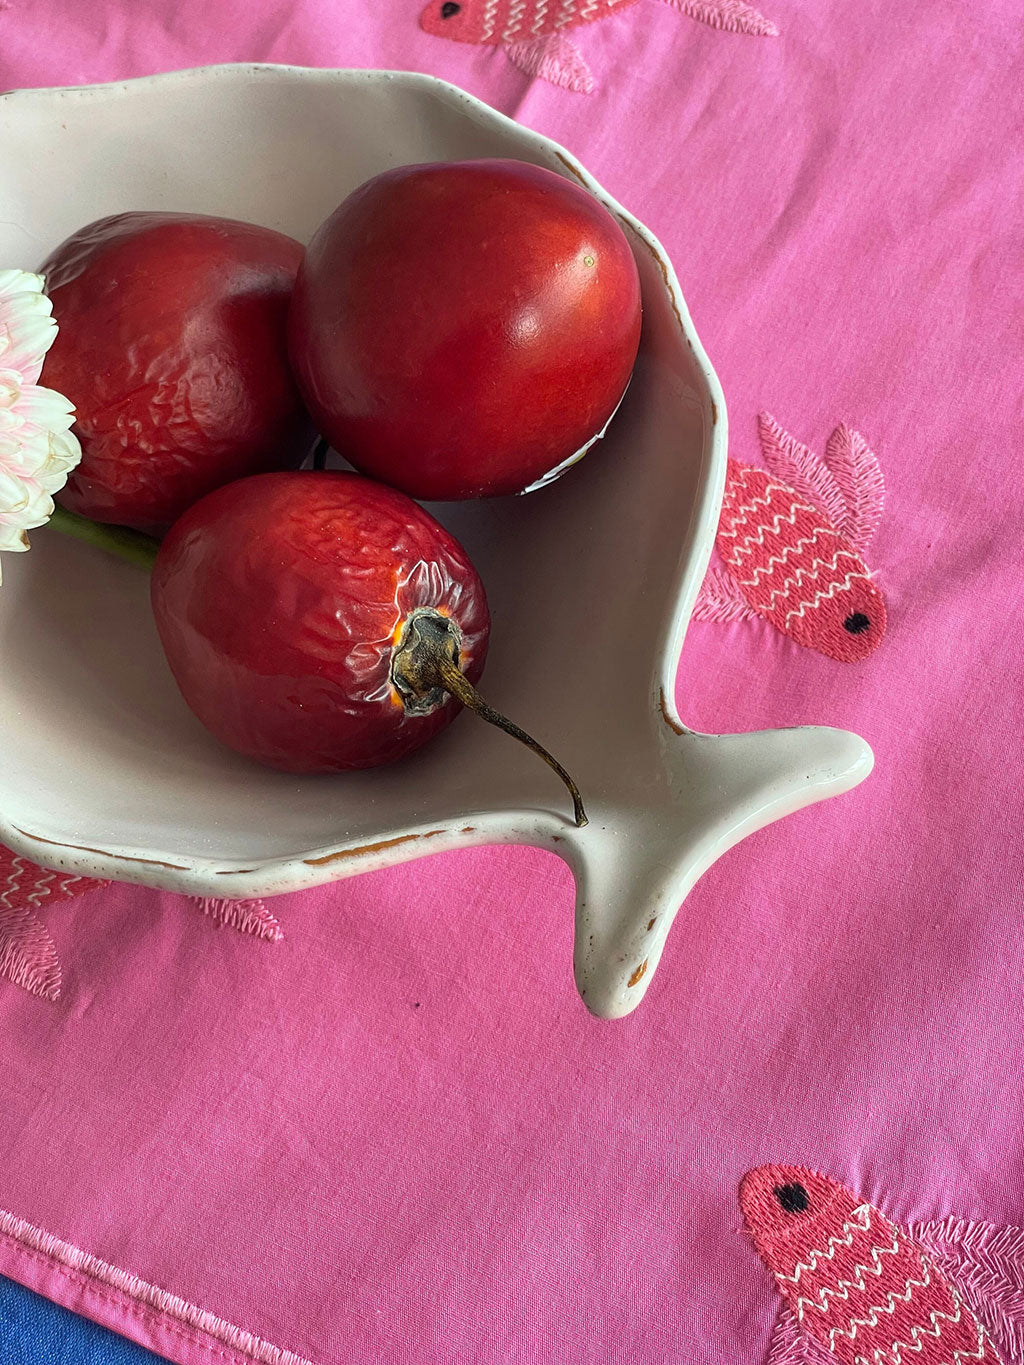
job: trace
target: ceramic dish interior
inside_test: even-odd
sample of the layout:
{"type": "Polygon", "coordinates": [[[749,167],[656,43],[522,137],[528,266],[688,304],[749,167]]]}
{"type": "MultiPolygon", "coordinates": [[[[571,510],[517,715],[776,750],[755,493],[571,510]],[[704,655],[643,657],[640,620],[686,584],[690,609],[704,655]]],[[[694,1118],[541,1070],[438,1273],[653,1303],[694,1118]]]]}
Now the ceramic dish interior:
{"type": "Polygon", "coordinates": [[[224,214],[272,226],[305,240],[336,203],[363,180],[395,164],[492,156],[520,158],[580,181],[620,216],[634,250],[644,289],[644,333],[635,379],[608,435],[568,477],[533,495],[434,508],[466,546],[487,584],[495,627],[484,687],[486,697],[552,746],[576,776],[588,802],[591,824],[575,830],[561,785],[532,755],[467,716],[414,758],[392,768],[337,778],[295,778],[263,769],[219,747],[194,720],[177,691],[156,640],[143,572],[50,531],[35,532],[30,554],[6,559],[0,607],[0,840],[43,864],[195,894],[272,895],[465,844],[520,842],[557,851],[573,868],[577,886],[575,979],[589,1009],[607,1018],[629,1013],[647,989],[676,910],[699,874],[735,841],[779,816],[854,785],[871,770],[871,750],[855,735],[819,728],[707,737],[686,730],[675,710],[674,678],[689,614],[711,551],[725,473],[726,419],[721,389],[698,341],[667,256],[652,235],[608,196],[567,152],[437,79],[411,74],[239,66],[210,68],[101,87],[14,92],[0,98],[0,124],[8,151],[0,177],[0,262],[34,269],[71,230],[106,213],[141,208],[224,214]]]}

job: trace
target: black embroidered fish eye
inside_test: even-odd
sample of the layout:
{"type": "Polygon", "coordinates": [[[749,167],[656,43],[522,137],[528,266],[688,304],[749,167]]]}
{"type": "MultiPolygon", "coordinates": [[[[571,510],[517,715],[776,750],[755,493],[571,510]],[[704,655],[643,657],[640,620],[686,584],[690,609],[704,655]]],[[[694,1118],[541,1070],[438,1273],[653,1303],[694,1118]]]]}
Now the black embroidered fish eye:
{"type": "Polygon", "coordinates": [[[446,20],[455,16],[461,11],[461,5],[454,3],[454,0],[446,0],[441,9],[441,17],[446,20]]]}
{"type": "Polygon", "coordinates": [[[809,1196],[804,1186],[798,1183],[793,1183],[774,1188],[773,1192],[784,1211],[791,1213],[805,1212],[809,1206],[809,1196]]]}
{"type": "Polygon", "coordinates": [[[863,612],[856,612],[847,617],[843,623],[843,628],[850,633],[856,635],[863,633],[870,628],[871,623],[869,618],[863,612]]]}

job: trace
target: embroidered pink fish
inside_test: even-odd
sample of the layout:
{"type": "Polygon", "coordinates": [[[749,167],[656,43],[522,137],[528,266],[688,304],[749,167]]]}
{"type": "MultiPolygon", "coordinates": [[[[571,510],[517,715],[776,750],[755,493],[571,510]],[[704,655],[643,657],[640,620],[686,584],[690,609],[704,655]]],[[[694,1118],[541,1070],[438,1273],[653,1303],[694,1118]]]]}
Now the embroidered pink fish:
{"type": "Polygon", "coordinates": [[[230,899],[205,897],[196,899],[197,906],[220,927],[231,927],[243,933],[265,941],[278,942],[284,937],[279,922],[261,899],[230,899]]]}
{"type": "MultiPolygon", "coordinates": [[[[593,77],[582,55],[565,30],[602,20],[616,11],[636,4],[638,0],[431,0],[420,16],[421,27],[430,34],[466,43],[505,46],[512,61],[529,74],[541,77],[570,89],[588,93],[594,89],[593,77]]],[[[777,36],[777,27],[743,0],[665,0],[687,16],[717,28],[762,36],[777,36]]]]}
{"type": "Polygon", "coordinates": [[[35,912],[45,903],[67,899],[109,883],[72,874],[46,870],[0,844],[0,975],[33,994],[52,1001],[59,998],[61,987],[61,970],[55,945],[46,927],[35,912]]]}
{"type": "Polygon", "coordinates": [[[865,658],[879,646],[887,624],[885,600],[861,555],[880,521],[884,497],[884,484],[878,462],[861,435],[844,425],[832,432],[823,462],[788,435],[768,413],[759,417],[759,434],[769,472],[729,459],[716,547],[726,571],[710,569],[695,606],[694,620],[733,621],[760,616],[799,643],[847,663],[865,658]]]}
{"type": "MultiPolygon", "coordinates": [[[[787,1356],[792,1365],[821,1359],[822,1353],[800,1349],[801,1338],[808,1338],[844,1365],[956,1365],[1000,1365],[1002,1359],[965,1297],[941,1271],[935,1257],[868,1203],[837,1182],[800,1166],[766,1165],[750,1171],[741,1183],[739,1197],[744,1220],[759,1254],[773,1274],[792,1315],[787,1356]]],[[[1002,1324],[1012,1333],[1013,1325],[1003,1313],[1002,1324]]]]}
{"type": "MultiPolygon", "coordinates": [[[[61,996],[62,971],[53,939],[35,910],[50,902],[69,899],[109,885],[109,881],[47,870],[0,844],[0,975],[35,995],[54,1001],[61,996]]],[[[277,942],[284,937],[276,917],[260,899],[189,898],[214,923],[266,941],[277,942]]]]}

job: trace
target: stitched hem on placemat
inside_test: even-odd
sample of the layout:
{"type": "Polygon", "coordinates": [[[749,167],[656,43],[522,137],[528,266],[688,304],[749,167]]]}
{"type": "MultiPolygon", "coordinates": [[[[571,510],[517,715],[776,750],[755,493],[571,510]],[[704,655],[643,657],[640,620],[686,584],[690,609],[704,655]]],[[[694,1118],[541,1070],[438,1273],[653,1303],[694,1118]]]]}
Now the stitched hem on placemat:
{"type": "Polygon", "coordinates": [[[313,1365],[308,1359],[266,1340],[124,1270],[120,1269],[6,1211],[0,1210],[0,1272],[52,1301],[109,1328],[180,1365],[313,1365]]]}

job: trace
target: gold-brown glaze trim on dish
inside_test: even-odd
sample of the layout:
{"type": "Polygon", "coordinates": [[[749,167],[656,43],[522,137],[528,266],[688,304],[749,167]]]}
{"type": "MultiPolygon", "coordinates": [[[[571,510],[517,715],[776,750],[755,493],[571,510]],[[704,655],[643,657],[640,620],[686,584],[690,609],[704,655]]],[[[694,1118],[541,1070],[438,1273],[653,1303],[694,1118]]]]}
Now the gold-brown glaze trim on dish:
{"type": "Polygon", "coordinates": [[[684,735],[686,732],[685,728],[673,718],[668,709],[668,704],[665,691],[662,686],[659,690],[659,708],[662,716],[666,724],[678,735],[684,735]]]}
{"type": "Polygon", "coordinates": [[[190,870],[187,865],[176,864],[159,860],[119,854],[107,850],[86,846],[71,845],[36,835],[15,826],[16,831],[25,837],[39,843],[71,851],[82,851],[105,857],[117,861],[132,863],[137,863],[175,870],[190,870]]]}
{"type": "Polygon", "coordinates": [[[304,860],[305,864],[311,866],[322,866],[336,861],[366,856],[417,840],[424,840],[444,834],[446,830],[438,829],[422,833],[405,835],[364,845],[351,849],[343,849],[331,854],[304,860]]]}
{"type": "Polygon", "coordinates": [[[681,332],[691,351],[693,347],[682,318],[671,282],[670,267],[646,236],[637,231],[635,224],[623,215],[618,214],[620,221],[646,249],[658,265],[664,280],[666,290],[672,310],[681,332]]]}
{"type": "Polygon", "coordinates": [[[563,164],[574,178],[585,188],[589,189],[586,180],[577,167],[560,151],[555,148],[554,154],[558,160],[563,164]]]}

